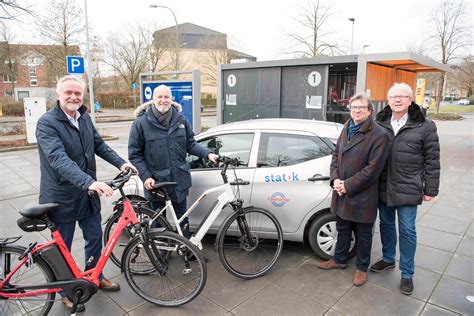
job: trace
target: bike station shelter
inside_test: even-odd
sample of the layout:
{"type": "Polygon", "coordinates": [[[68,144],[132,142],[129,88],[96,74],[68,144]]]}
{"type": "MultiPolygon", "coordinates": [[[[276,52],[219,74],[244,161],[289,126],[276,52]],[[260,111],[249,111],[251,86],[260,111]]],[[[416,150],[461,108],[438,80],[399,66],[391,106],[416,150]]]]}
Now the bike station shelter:
{"type": "Polygon", "coordinates": [[[296,59],[220,65],[218,70],[217,119],[218,124],[249,119],[264,118],[291,118],[325,120],[343,123],[349,118],[348,104],[349,98],[357,92],[364,92],[374,101],[376,113],[385,104],[387,91],[394,82],[407,82],[415,92],[417,72],[444,72],[449,70],[448,66],[420,55],[408,52],[399,53],[386,53],[339,56],[322,56],[315,58],[296,59]]]}
{"type": "Polygon", "coordinates": [[[193,70],[189,71],[174,71],[147,73],[141,73],[139,79],[140,103],[151,102],[154,89],[158,86],[163,84],[167,86],[171,89],[173,101],[179,103],[182,107],[182,114],[186,117],[195,133],[199,133],[201,126],[201,103],[200,70],[193,70]]]}

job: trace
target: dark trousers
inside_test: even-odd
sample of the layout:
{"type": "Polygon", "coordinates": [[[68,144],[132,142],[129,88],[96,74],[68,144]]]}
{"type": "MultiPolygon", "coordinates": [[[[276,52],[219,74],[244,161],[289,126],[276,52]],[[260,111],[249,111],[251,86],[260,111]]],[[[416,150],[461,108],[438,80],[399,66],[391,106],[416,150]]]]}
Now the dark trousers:
{"type": "Polygon", "coordinates": [[[366,272],[370,263],[370,258],[372,242],[373,223],[361,223],[345,220],[337,216],[336,226],[338,233],[336,248],[333,260],[338,263],[346,263],[349,258],[349,252],[351,241],[352,230],[354,227],[357,242],[356,247],[357,256],[356,261],[356,266],[358,270],[366,272]]]}
{"type": "MultiPolygon", "coordinates": [[[[187,202],[185,198],[182,202],[172,201],[172,204],[178,219],[183,215],[184,215],[187,210],[187,202]]],[[[189,239],[191,237],[189,229],[189,225],[188,218],[185,218],[180,224],[184,237],[185,237],[189,239]]],[[[165,205],[165,201],[163,201],[151,200],[150,203],[153,209],[159,209],[161,210],[165,205]]],[[[166,211],[163,215],[164,217],[165,215],[166,211]]]]}
{"type": "MultiPolygon", "coordinates": [[[[55,223],[55,225],[64,240],[70,252],[72,244],[76,225],[77,222],[82,231],[83,237],[85,242],[84,246],[85,260],[85,270],[95,267],[100,257],[102,249],[102,237],[101,216],[100,212],[97,213],[80,220],[66,223],[55,223]],[[93,256],[93,260],[89,263],[86,262],[93,256]]],[[[99,278],[101,281],[104,277],[102,272],[99,278]]],[[[62,296],[64,296],[63,292],[58,293],[62,296]]]]}

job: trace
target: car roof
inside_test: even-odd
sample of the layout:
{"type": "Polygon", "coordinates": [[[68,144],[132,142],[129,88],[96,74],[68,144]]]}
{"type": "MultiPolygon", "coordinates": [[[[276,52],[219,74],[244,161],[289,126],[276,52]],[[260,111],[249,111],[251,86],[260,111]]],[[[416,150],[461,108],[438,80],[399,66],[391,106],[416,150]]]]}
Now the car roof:
{"type": "Polygon", "coordinates": [[[200,135],[204,136],[209,133],[220,132],[247,131],[248,130],[267,130],[296,131],[313,132],[320,136],[337,139],[342,131],[343,125],[338,123],[332,122],[314,120],[298,119],[291,119],[270,118],[266,119],[258,119],[235,122],[223,124],[209,129],[209,130],[200,135]]]}

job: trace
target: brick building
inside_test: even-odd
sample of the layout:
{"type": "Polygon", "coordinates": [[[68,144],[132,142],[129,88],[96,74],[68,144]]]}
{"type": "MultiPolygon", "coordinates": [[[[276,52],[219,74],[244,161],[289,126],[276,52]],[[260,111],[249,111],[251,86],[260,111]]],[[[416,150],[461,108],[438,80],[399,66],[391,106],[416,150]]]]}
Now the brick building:
{"type": "Polygon", "coordinates": [[[48,103],[55,101],[55,89],[56,83],[59,78],[67,73],[66,66],[66,55],[79,55],[80,51],[78,46],[43,45],[11,44],[4,42],[0,42],[0,97],[14,98],[16,101],[26,97],[46,97],[48,103]]]}

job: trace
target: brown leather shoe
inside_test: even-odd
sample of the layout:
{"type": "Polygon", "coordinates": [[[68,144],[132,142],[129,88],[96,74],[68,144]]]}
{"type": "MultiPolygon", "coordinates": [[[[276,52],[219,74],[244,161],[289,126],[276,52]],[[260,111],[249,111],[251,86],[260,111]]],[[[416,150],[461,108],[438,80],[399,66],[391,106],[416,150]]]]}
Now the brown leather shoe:
{"type": "MultiPolygon", "coordinates": [[[[72,308],[73,303],[66,297],[64,297],[59,300],[69,309],[73,309],[72,308]]],[[[80,303],[79,303],[76,308],[76,312],[81,312],[85,311],[85,305],[80,303]]]]}
{"type": "Polygon", "coordinates": [[[336,263],[335,261],[331,260],[327,261],[325,261],[316,263],[316,265],[318,268],[327,270],[334,269],[344,269],[348,266],[345,264],[336,263]]]}
{"type": "Polygon", "coordinates": [[[105,279],[107,278],[103,278],[99,283],[99,289],[110,292],[118,291],[120,290],[120,286],[118,283],[110,282],[112,281],[105,279]]]}
{"type": "Polygon", "coordinates": [[[360,286],[364,284],[366,282],[367,278],[367,272],[359,271],[361,270],[356,270],[356,272],[353,280],[353,284],[356,286],[360,286]]]}

